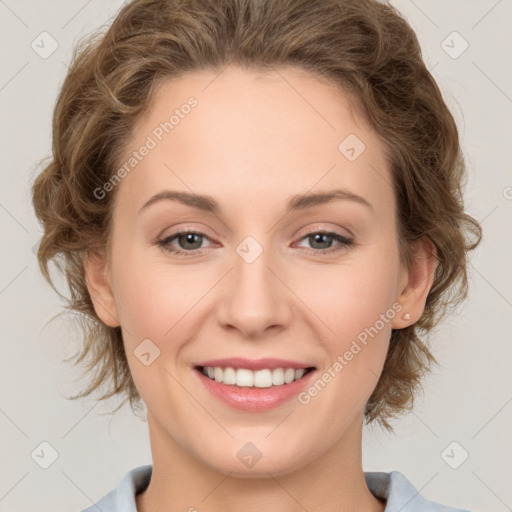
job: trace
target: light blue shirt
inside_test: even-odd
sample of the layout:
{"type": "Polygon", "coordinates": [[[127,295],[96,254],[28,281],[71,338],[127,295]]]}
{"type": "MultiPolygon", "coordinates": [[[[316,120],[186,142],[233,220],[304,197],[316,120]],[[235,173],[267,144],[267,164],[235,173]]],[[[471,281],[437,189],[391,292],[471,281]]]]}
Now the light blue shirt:
{"type": "MultiPolygon", "coordinates": [[[[368,488],[375,497],[387,500],[385,512],[468,512],[470,511],[445,506],[425,499],[419,493],[408,479],[400,471],[391,471],[390,473],[382,472],[365,472],[364,474],[368,488]]],[[[111,491],[95,504],[80,512],[137,512],[135,496],[147,488],[151,477],[152,465],[146,465],[134,468],[123,476],[117,488],[111,491]]]]}

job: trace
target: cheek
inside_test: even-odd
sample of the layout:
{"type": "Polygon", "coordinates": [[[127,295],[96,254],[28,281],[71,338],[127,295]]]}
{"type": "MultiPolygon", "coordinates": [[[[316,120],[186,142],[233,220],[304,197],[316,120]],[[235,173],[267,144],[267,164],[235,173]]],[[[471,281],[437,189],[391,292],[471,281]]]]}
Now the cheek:
{"type": "MultiPolygon", "coordinates": [[[[387,353],[391,331],[391,322],[398,313],[399,305],[394,303],[399,263],[397,254],[391,246],[388,250],[368,252],[365,256],[351,261],[335,270],[331,268],[315,274],[315,279],[309,278],[300,292],[305,297],[305,301],[318,316],[323,325],[322,330],[325,334],[322,339],[323,347],[327,353],[317,385],[304,395],[304,403],[316,400],[315,396],[320,394],[324,397],[316,402],[318,407],[323,403],[340,415],[334,423],[346,421],[343,417],[348,411],[359,411],[370,396],[378,381],[387,353]]],[[[317,318],[316,324],[320,325],[317,318]]]]}
{"type": "Polygon", "coordinates": [[[204,277],[196,273],[187,271],[183,272],[180,268],[172,267],[159,258],[148,258],[148,254],[158,254],[156,249],[149,249],[145,255],[142,251],[127,252],[124,258],[119,258],[117,278],[115,283],[116,295],[116,302],[121,323],[129,334],[151,338],[162,339],[197,301],[206,286],[204,282],[204,277]]]}
{"type": "Polygon", "coordinates": [[[330,420],[328,425],[320,420],[312,424],[314,434],[330,440],[337,439],[344,430],[363,410],[379,379],[388,351],[392,320],[397,313],[393,306],[393,299],[389,291],[390,281],[385,274],[364,272],[360,274],[353,269],[353,273],[330,280],[331,294],[318,295],[318,300],[323,303],[322,320],[331,328],[322,339],[322,344],[326,354],[317,379],[298,398],[312,417],[323,418],[328,415],[330,420]]]}
{"type": "Polygon", "coordinates": [[[133,378],[139,391],[147,403],[152,401],[146,389],[150,389],[153,394],[160,384],[164,386],[163,393],[172,397],[174,392],[165,387],[175,374],[176,367],[181,365],[184,349],[203,324],[204,304],[201,300],[218,278],[209,272],[194,272],[190,266],[183,270],[176,266],[172,267],[161,258],[153,258],[149,262],[148,250],[145,255],[142,251],[126,249],[124,258],[118,260],[115,288],[119,316],[123,331],[123,340],[129,364],[133,378]]]}
{"type": "MultiPolygon", "coordinates": [[[[394,264],[392,259],[373,257],[366,257],[351,261],[336,267],[330,265],[321,267],[310,273],[308,277],[296,281],[295,291],[317,316],[317,322],[324,324],[325,340],[334,347],[343,348],[343,341],[357,337],[359,333],[372,326],[392,307],[396,293],[396,284],[398,264],[394,264]]],[[[390,314],[395,311],[391,309],[390,314]]]]}
{"type": "Polygon", "coordinates": [[[175,369],[175,363],[188,339],[190,333],[186,330],[188,318],[187,313],[197,300],[197,291],[192,283],[184,283],[184,277],[177,271],[154,261],[150,263],[140,254],[138,258],[127,253],[124,260],[118,267],[116,288],[117,292],[116,301],[123,332],[123,341],[132,377],[139,392],[150,409],[161,407],[161,400],[164,395],[172,402],[179,400],[179,390],[172,384],[177,376],[175,369]]]}

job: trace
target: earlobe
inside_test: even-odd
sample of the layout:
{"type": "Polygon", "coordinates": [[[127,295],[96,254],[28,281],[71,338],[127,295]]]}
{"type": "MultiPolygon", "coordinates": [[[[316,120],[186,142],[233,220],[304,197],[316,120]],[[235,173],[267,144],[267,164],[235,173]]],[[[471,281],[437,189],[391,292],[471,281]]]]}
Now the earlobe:
{"type": "Polygon", "coordinates": [[[120,325],[117,309],[109,275],[106,256],[95,251],[92,251],[87,254],[85,262],[85,277],[88,290],[95,309],[96,313],[102,322],[111,327],[116,327],[120,325]]]}
{"type": "Polygon", "coordinates": [[[402,305],[402,314],[395,317],[392,322],[392,329],[401,329],[413,324],[419,320],[424,311],[427,297],[431,289],[434,279],[437,265],[436,250],[434,245],[431,240],[426,237],[423,237],[414,244],[413,251],[413,260],[410,269],[404,268],[399,290],[399,295],[396,300],[402,305]]]}

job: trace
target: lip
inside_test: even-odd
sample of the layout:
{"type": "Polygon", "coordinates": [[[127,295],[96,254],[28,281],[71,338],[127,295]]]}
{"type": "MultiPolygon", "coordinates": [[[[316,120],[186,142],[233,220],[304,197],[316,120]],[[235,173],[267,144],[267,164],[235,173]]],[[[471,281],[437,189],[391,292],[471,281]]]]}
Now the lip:
{"type": "Polygon", "coordinates": [[[250,359],[238,357],[233,358],[227,358],[204,361],[195,364],[194,367],[203,367],[207,366],[212,367],[223,367],[221,368],[231,367],[235,369],[242,368],[249,369],[253,371],[264,369],[286,368],[303,369],[314,367],[314,365],[309,363],[303,363],[295,361],[282,359],[272,358],[250,359]]]}
{"type": "MultiPolygon", "coordinates": [[[[210,393],[219,401],[231,407],[242,411],[253,412],[259,412],[268,410],[279,407],[290,400],[302,391],[305,387],[309,386],[317,371],[315,368],[308,372],[300,379],[287,384],[265,388],[245,387],[240,387],[224,384],[211,379],[202,373],[200,369],[194,367],[193,372],[210,393]]],[[[287,364],[292,363],[288,360],[287,364]]],[[[294,368],[301,368],[302,366],[294,368]]]]}

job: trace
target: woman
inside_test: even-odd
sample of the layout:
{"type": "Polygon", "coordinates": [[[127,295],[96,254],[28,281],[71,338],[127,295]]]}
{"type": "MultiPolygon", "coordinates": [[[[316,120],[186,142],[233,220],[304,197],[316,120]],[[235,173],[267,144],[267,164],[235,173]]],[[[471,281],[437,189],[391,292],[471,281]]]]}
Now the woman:
{"type": "Polygon", "coordinates": [[[107,511],[195,510],[438,511],[457,510],[424,499],[401,472],[363,472],[361,442],[363,423],[376,422],[391,430],[391,420],[411,407],[422,376],[436,360],[422,341],[450,305],[466,296],[466,255],[480,240],[480,225],[463,210],[461,183],[465,172],[456,125],[421,57],[419,43],[411,27],[391,6],[372,0],[216,0],[135,0],[124,6],[106,33],[79,47],[54,111],[54,158],[33,183],[33,203],[45,231],[37,257],[49,283],[48,262],[60,255],[72,294],[70,308],[84,314],[84,346],[77,360],[96,372],[82,397],[108,384],[102,398],[121,395],[134,407],[146,405],[153,464],[132,469],[114,490],[88,509],[107,511]]]}

